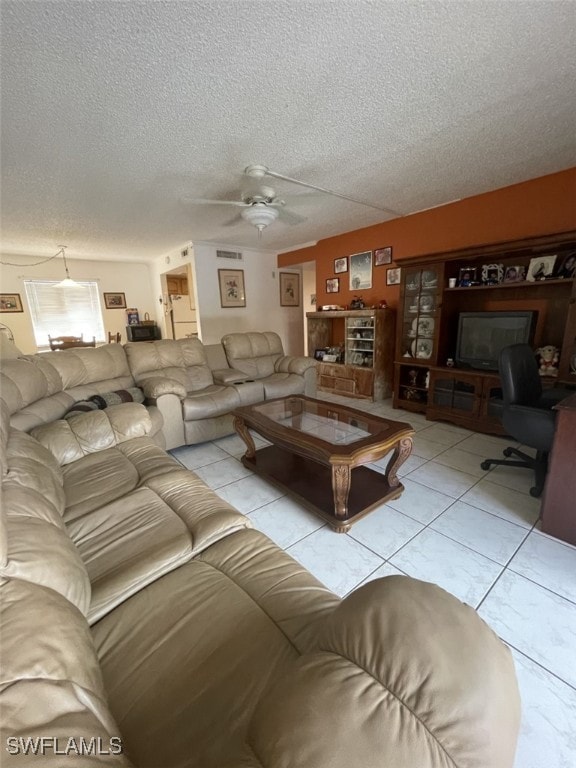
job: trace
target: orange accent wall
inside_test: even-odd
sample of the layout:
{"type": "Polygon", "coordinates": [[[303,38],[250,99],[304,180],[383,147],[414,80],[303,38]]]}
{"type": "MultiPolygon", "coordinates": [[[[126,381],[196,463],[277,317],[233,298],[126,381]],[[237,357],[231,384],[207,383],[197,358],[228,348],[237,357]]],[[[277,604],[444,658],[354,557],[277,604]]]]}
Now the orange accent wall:
{"type": "Polygon", "coordinates": [[[390,306],[396,307],[399,299],[399,286],[386,286],[386,266],[401,266],[402,260],[408,257],[566,231],[576,228],[576,167],[563,171],[472,197],[431,210],[396,219],[322,240],[315,245],[278,255],[278,267],[286,267],[314,260],[316,264],[316,283],[317,305],[331,304],[348,305],[355,295],[361,296],[368,307],[385,298],[390,306]],[[352,292],[349,288],[349,273],[334,275],[334,259],[356,253],[388,246],[393,248],[393,265],[373,267],[372,289],[352,292]],[[340,277],[340,293],[327,294],[325,290],[326,279],[340,277]]]}

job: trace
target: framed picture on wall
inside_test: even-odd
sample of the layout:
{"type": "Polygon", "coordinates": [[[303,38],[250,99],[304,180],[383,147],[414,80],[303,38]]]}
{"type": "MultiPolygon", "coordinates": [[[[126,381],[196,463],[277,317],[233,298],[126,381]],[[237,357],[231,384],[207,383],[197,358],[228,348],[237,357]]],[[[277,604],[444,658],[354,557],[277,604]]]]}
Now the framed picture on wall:
{"type": "Polygon", "coordinates": [[[126,302],[125,293],[116,293],[106,292],[102,295],[104,296],[105,309],[125,309],[127,306],[126,302]]]}
{"type": "Polygon", "coordinates": [[[389,264],[392,262],[392,247],[385,247],[374,250],[374,266],[379,266],[389,264]]]}
{"type": "Polygon", "coordinates": [[[339,278],[332,278],[326,280],[326,293],[338,293],[340,289],[339,287],[340,283],[339,278]]]}
{"type": "Polygon", "coordinates": [[[369,289],[372,287],[372,251],[367,251],[355,254],[349,256],[350,283],[350,290],[354,291],[358,290],[369,289]]]}
{"type": "Polygon", "coordinates": [[[20,294],[16,293],[13,294],[9,293],[0,293],[0,312],[5,313],[14,313],[23,312],[23,308],[21,300],[20,294]]]}
{"type": "Polygon", "coordinates": [[[279,274],[280,296],[280,306],[300,306],[300,277],[298,273],[280,272],[279,274]]]}
{"type": "Polygon", "coordinates": [[[400,284],[401,276],[401,268],[391,268],[386,270],[386,285],[390,286],[391,285],[396,285],[400,284]]]}
{"type": "Polygon", "coordinates": [[[348,271],[348,262],[347,257],[342,257],[334,260],[334,271],[336,274],[340,273],[344,273],[348,271]]]}
{"type": "Polygon", "coordinates": [[[244,270],[219,269],[218,272],[221,306],[223,308],[231,308],[246,307],[246,302],[244,280],[244,270]]]}

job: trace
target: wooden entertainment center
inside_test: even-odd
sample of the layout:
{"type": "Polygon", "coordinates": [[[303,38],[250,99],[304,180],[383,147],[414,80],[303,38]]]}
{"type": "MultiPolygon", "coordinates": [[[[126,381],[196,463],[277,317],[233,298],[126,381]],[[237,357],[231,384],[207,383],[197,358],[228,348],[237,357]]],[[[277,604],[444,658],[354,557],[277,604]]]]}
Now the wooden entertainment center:
{"type": "Polygon", "coordinates": [[[394,407],[424,413],[428,418],[449,421],[480,432],[504,434],[500,423],[501,399],[500,384],[497,372],[454,367],[459,316],[463,312],[506,311],[538,311],[533,346],[555,345],[560,351],[558,381],[576,386],[576,279],[567,277],[533,281],[505,282],[501,279],[510,267],[528,267],[532,258],[556,255],[556,267],[572,251],[576,252],[576,231],[406,259],[402,261],[402,281],[397,324],[396,351],[394,369],[394,407]],[[481,284],[483,271],[485,278],[495,274],[495,284],[461,285],[465,277],[481,284]],[[488,271],[487,267],[500,265],[501,269],[488,271]]]}

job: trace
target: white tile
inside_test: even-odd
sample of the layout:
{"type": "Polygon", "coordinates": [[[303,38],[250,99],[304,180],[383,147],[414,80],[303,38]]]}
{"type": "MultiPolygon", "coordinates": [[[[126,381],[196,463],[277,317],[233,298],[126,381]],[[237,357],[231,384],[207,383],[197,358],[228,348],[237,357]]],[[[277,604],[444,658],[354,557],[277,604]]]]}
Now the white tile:
{"type": "Polygon", "coordinates": [[[264,533],[278,545],[284,549],[299,541],[315,531],[326,525],[321,518],[302,507],[299,503],[285,496],[252,511],[249,516],[254,527],[264,533]]]}
{"type": "Polygon", "coordinates": [[[435,461],[441,464],[467,473],[477,478],[481,478],[487,474],[487,471],[481,468],[481,458],[475,454],[465,451],[461,443],[456,446],[448,449],[436,456],[435,461]]]}
{"type": "Polygon", "coordinates": [[[527,535],[527,529],[517,525],[458,500],[457,502],[433,521],[429,527],[461,543],[501,564],[505,565],[527,535]]]}
{"type": "Polygon", "coordinates": [[[479,613],[505,641],[539,663],[572,686],[576,686],[576,605],[542,587],[507,569],[480,606],[479,613]]]}
{"type": "Polygon", "coordinates": [[[464,546],[430,529],[425,529],[390,559],[390,563],[415,578],[435,583],[442,587],[473,607],[477,606],[502,570],[501,566],[464,546]]]}
{"type": "Polygon", "coordinates": [[[227,456],[229,455],[223,452],[227,457],[226,459],[200,467],[195,470],[196,474],[204,480],[212,489],[216,489],[233,482],[241,478],[252,474],[251,471],[244,467],[238,459],[227,456]]]}
{"type": "MultiPolygon", "coordinates": [[[[397,476],[402,477],[426,463],[426,459],[414,455],[410,455],[397,470],[397,476]]],[[[393,454],[389,453],[386,456],[379,460],[370,464],[369,466],[377,471],[384,473],[393,454]]]]}
{"type": "Polygon", "coordinates": [[[282,496],[283,492],[262,478],[255,475],[250,475],[218,488],[218,495],[229,503],[241,512],[246,514],[282,496]]]}
{"type": "Polygon", "coordinates": [[[479,456],[483,459],[494,458],[505,458],[502,453],[505,448],[512,445],[516,447],[516,443],[509,438],[476,433],[465,439],[459,444],[459,448],[468,452],[473,453],[479,456]]]}
{"type": "Polygon", "coordinates": [[[573,768],[576,763],[576,691],[561,681],[524,655],[513,649],[512,651],[515,663],[522,705],[522,718],[514,768],[573,768]]]}
{"type": "Polygon", "coordinates": [[[205,443],[193,446],[184,446],[174,449],[170,452],[174,457],[188,469],[194,469],[228,458],[228,454],[212,443],[205,443]]]}
{"type": "Polygon", "coordinates": [[[412,454],[427,459],[431,459],[435,457],[446,450],[446,445],[427,439],[419,434],[416,434],[413,441],[413,447],[412,454]]]}
{"type": "Polygon", "coordinates": [[[537,499],[510,488],[495,484],[490,481],[491,473],[486,478],[481,480],[461,497],[462,501],[499,516],[524,527],[532,527],[539,515],[541,502],[537,499]]]}
{"type": "Polygon", "coordinates": [[[420,434],[427,439],[444,444],[448,447],[455,445],[471,434],[471,432],[452,425],[433,423],[433,425],[421,430],[420,434]]]}
{"type": "Polygon", "coordinates": [[[387,506],[382,506],[354,524],[349,532],[350,536],[372,550],[385,559],[387,559],[414,536],[423,529],[423,525],[395,510],[387,506]]]}
{"type": "Polygon", "coordinates": [[[360,544],[345,534],[339,534],[328,528],[322,528],[287,549],[288,553],[297,560],[330,589],[340,596],[344,596],[383,563],[383,559],[368,550],[360,544]]]}
{"type": "MultiPolygon", "coordinates": [[[[535,475],[533,469],[519,467],[501,466],[495,466],[490,470],[488,478],[490,482],[504,486],[518,491],[527,494],[529,493],[530,489],[535,483],[535,475]]],[[[511,457],[512,461],[516,457],[511,457]]]]}
{"type": "Polygon", "coordinates": [[[402,478],[404,490],[400,497],[391,501],[387,505],[426,525],[455,502],[454,498],[412,481],[408,478],[402,478]]]}
{"type": "MultiPolygon", "coordinates": [[[[247,449],[246,444],[238,434],[233,434],[213,441],[213,444],[230,455],[235,456],[243,456],[247,449]]],[[[264,440],[256,435],[253,435],[254,442],[257,449],[264,446],[266,444],[264,440]]]]}
{"type": "Polygon", "coordinates": [[[510,569],[576,603],[576,548],[539,532],[533,530],[509,565],[510,569]]]}
{"type": "Polygon", "coordinates": [[[434,460],[426,463],[409,474],[410,479],[420,483],[455,498],[459,497],[467,491],[478,481],[477,477],[461,471],[438,463],[434,460]]]}

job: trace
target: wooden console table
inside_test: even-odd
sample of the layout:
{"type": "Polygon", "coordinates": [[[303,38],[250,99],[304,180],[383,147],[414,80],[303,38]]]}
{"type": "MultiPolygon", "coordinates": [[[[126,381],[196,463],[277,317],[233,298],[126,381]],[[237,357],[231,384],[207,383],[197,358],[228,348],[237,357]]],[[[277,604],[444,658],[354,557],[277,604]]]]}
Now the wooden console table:
{"type": "Polygon", "coordinates": [[[554,407],[558,411],[555,434],[541,510],[543,532],[576,546],[576,474],[575,469],[576,461],[576,394],[573,394],[554,407]]]}

